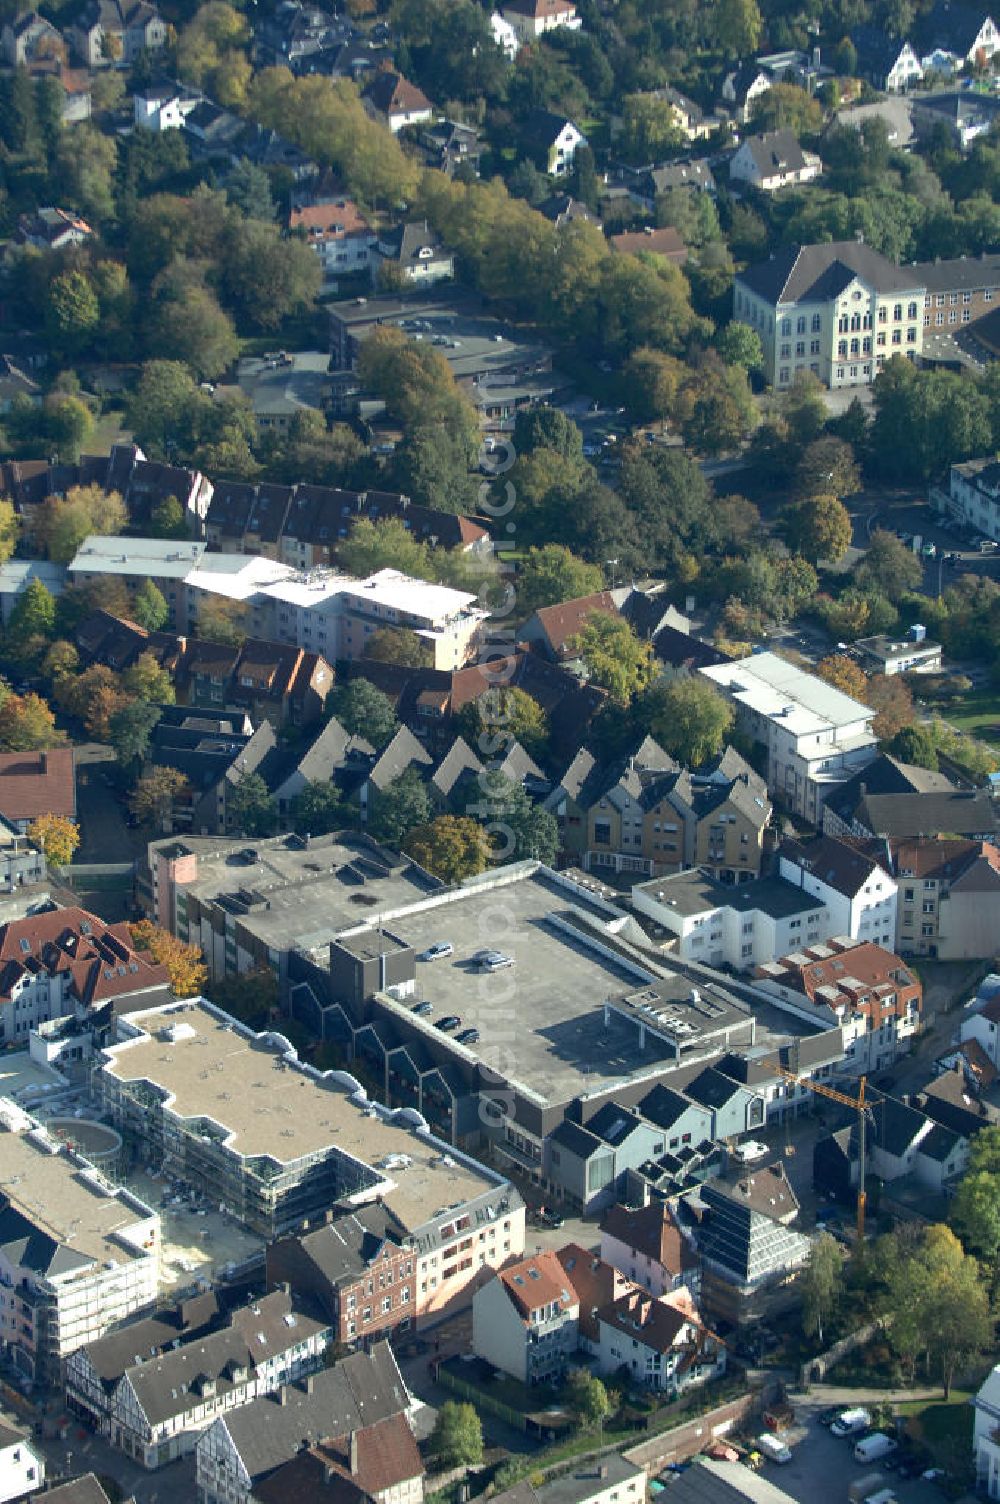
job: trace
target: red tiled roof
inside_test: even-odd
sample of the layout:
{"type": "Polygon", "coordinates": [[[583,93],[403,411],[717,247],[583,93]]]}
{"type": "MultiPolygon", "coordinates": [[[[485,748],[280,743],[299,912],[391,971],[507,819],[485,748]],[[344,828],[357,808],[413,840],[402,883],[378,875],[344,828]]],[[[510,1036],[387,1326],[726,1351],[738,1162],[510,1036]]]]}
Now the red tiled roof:
{"type": "Polygon", "coordinates": [[[304,206],[291,210],[289,225],[291,231],[301,227],[310,233],[310,240],[337,240],[370,232],[370,225],[354,201],[345,197],[334,201],[304,206]]]}
{"type": "Polygon", "coordinates": [[[612,1265],[578,1244],[568,1244],[558,1251],[557,1258],[579,1301],[579,1324],[582,1335],[595,1340],[599,1337],[597,1311],[635,1288],[631,1281],[612,1265]]]}
{"type": "Polygon", "coordinates": [[[73,819],[76,813],[74,759],[73,748],[54,748],[40,752],[14,752],[0,754],[0,815],[11,821],[28,820],[46,812],[73,819]]]}
{"type": "Polygon", "coordinates": [[[400,113],[410,113],[432,109],[431,102],[423,92],[400,74],[388,70],[378,74],[364,90],[364,96],[379,112],[387,116],[400,113]]]}
{"type": "Polygon", "coordinates": [[[9,1002],[13,992],[26,975],[69,976],[71,995],[83,1004],[90,1005],[169,983],[167,967],[153,963],[134,949],[126,923],[109,924],[80,907],[45,911],[0,926],[0,1002],[9,1002]]]}
{"type": "Polygon", "coordinates": [[[554,654],[562,656],[569,651],[568,643],[581,633],[590,614],[598,611],[618,616],[618,610],[611,592],[604,591],[552,606],[540,608],[535,615],[554,654]]]}
{"type": "Polygon", "coordinates": [[[669,1351],[674,1346],[684,1329],[691,1321],[691,1317],[676,1307],[639,1290],[633,1290],[600,1312],[600,1319],[619,1330],[635,1337],[645,1345],[659,1352],[669,1351]]]}
{"type": "Polygon", "coordinates": [[[530,1318],[531,1312],[548,1305],[557,1304],[563,1313],[577,1303],[572,1288],[568,1283],[560,1262],[555,1253],[546,1250],[531,1258],[525,1259],[498,1272],[510,1298],[524,1319],[530,1318]]]}
{"type": "Polygon", "coordinates": [[[610,1208],[601,1224],[601,1231],[656,1262],[673,1276],[697,1265],[697,1258],[683,1237],[668,1206],[652,1201],[647,1207],[632,1209],[618,1203],[610,1208]]]}
{"type": "Polygon", "coordinates": [[[509,11],[535,19],[550,18],[556,16],[572,16],[576,14],[576,5],[570,0],[504,0],[501,9],[501,13],[509,11]]]}
{"type": "Polygon", "coordinates": [[[620,253],[639,254],[644,252],[661,256],[681,262],[686,261],[688,254],[687,248],[681,236],[674,227],[666,226],[661,228],[620,233],[609,238],[609,242],[613,249],[620,253]]]}

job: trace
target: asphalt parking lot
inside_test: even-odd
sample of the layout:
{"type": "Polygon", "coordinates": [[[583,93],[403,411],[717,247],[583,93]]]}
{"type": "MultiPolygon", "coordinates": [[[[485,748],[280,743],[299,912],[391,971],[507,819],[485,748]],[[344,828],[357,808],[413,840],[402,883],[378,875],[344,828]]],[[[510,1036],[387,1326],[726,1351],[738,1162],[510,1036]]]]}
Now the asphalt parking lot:
{"type": "Polygon", "coordinates": [[[792,1450],[792,1460],[784,1465],[766,1463],[764,1476],[801,1504],[847,1504],[849,1487],[855,1480],[871,1474],[881,1474],[885,1481],[878,1486],[892,1489],[900,1504],[943,1504],[943,1495],[935,1485],[922,1479],[902,1480],[896,1473],[884,1470],[877,1464],[859,1464],[853,1459],[853,1440],[834,1438],[827,1428],[819,1424],[817,1417],[827,1405],[827,1399],[812,1401],[795,1398],[796,1424],[781,1436],[792,1450]]]}

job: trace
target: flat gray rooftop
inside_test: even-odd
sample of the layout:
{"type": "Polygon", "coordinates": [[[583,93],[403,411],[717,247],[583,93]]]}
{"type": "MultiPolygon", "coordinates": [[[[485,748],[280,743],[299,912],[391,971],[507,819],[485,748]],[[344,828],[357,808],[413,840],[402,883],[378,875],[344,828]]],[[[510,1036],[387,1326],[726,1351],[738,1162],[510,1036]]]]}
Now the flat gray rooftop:
{"type": "Polygon", "coordinates": [[[185,837],[182,844],[198,857],[198,876],[184,888],[204,903],[221,899],[247,929],[277,949],[297,947],[309,950],[326,945],[337,933],[378,915],[384,920],[395,910],[425,898],[435,885],[408,861],[388,855],[381,859],[363,841],[335,835],[313,839],[307,849],[287,837],[254,841],[185,837]],[[251,912],[241,912],[241,906],[228,901],[244,889],[260,899],[251,912]],[[245,861],[240,854],[249,850],[257,854],[254,862],[245,861]]]}
{"type": "Polygon", "coordinates": [[[416,1000],[430,1000],[434,1012],[426,1019],[413,1018],[413,1026],[440,1041],[435,1022],[447,1015],[460,1016],[461,1026],[479,1029],[480,1041],[468,1047],[470,1053],[508,1080],[515,1080],[546,1101],[559,1102],[651,1070],[668,1057],[667,1047],[647,1036],[646,1048],[639,1049],[639,1029],[612,1012],[605,1024],[603,1002],[639,987],[644,978],[627,964],[588,946],[581,933],[559,929],[550,916],[566,916],[574,907],[606,921],[611,915],[581,894],[578,899],[539,872],[516,881],[449,894],[447,899],[394,918],[391,930],[420,952],[436,942],[450,942],[455,948],[452,957],[418,964],[415,996],[398,1006],[408,1011],[416,1000]],[[514,967],[492,973],[483,972],[472,959],[476,952],[489,947],[514,958],[514,967]]]}

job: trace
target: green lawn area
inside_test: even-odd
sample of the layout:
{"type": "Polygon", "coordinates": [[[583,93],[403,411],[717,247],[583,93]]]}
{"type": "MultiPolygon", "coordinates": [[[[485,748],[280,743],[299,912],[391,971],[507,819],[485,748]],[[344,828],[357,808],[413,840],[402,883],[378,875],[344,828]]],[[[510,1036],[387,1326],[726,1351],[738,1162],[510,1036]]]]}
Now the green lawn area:
{"type": "Polygon", "coordinates": [[[961,731],[991,742],[1000,742],[1000,692],[988,689],[962,695],[955,705],[942,712],[945,719],[961,731]]]}
{"type": "Polygon", "coordinates": [[[948,1399],[936,1399],[906,1402],[895,1407],[899,1415],[908,1421],[908,1430],[915,1440],[923,1442],[934,1456],[935,1464],[959,1475],[968,1465],[972,1452],[973,1423],[974,1413],[970,1401],[972,1397],[969,1391],[953,1389],[948,1399]]]}

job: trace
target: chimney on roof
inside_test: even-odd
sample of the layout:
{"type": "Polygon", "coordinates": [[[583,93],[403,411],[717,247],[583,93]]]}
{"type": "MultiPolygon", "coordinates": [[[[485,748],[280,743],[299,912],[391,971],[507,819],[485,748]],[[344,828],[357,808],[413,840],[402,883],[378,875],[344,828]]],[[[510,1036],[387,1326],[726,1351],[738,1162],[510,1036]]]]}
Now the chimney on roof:
{"type": "Polygon", "coordinates": [[[349,1456],[350,1470],[352,1477],[356,1477],[359,1469],[358,1442],[358,1434],[356,1430],[352,1429],[350,1433],[349,1444],[349,1456]]]}

